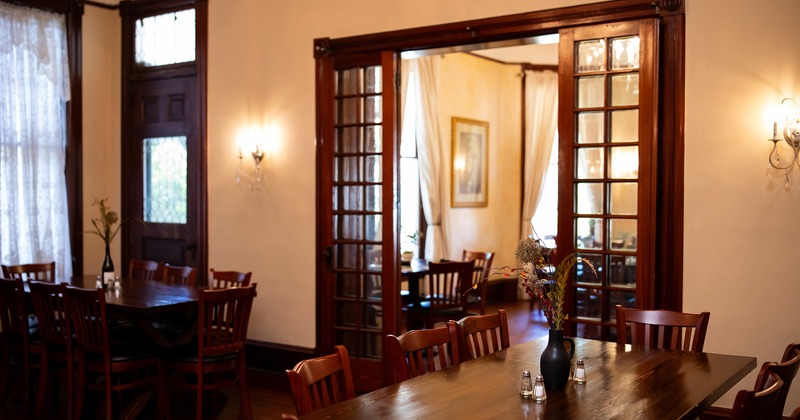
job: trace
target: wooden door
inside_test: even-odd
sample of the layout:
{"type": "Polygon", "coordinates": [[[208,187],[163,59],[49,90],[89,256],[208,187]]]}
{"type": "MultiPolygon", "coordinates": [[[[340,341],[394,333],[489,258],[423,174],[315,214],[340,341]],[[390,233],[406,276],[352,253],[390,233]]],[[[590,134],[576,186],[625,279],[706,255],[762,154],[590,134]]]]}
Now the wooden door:
{"type": "Polygon", "coordinates": [[[399,294],[396,280],[399,273],[395,203],[397,176],[396,164],[399,151],[395,135],[395,85],[397,58],[393,52],[317,58],[318,207],[317,328],[319,351],[329,354],[337,344],[345,345],[349,352],[356,390],[367,391],[381,387],[390,368],[383,345],[385,335],[396,333],[396,317],[399,294]]]}
{"type": "Polygon", "coordinates": [[[559,89],[559,155],[560,159],[558,251],[561,256],[575,251],[583,261],[576,264],[576,272],[567,294],[567,305],[570,309],[571,333],[582,337],[604,339],[614,339],[615,305],[652,309],[654,305],[653,282],[655,269],[657,158],[658,101],[657,62],[658,21],[654,19],[640,20],[572,28],[560,30],[559,89]]]}
{"type": "Polygon", "coordinates": [[[129,121],[132,134],[125,150],[126,159],[128,163],[128,208],[130,217],[127,255],[123,252],[123,262],[132,258],[152,260],[177,265],[194,266],[205,272],[205,259],[200,257],[200,186],[201,142],[196,84],[198,79],[194,76],[182,76],[160,80],[150,80],[132,83],[130,89],[129,121]]]}

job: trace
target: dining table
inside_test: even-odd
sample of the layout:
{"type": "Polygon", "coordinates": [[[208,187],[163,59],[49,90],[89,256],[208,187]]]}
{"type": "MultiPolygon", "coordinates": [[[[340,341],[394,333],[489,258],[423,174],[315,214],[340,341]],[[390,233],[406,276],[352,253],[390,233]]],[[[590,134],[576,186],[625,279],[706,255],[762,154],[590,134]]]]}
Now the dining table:
{"type": "Polygon", "coordinates": [[[575,337],[575,350],[572,366],[579,357],[584,362],[586,382],[581,385],[570,380],[564,390],[547,390],[544,403],[519,394],[522,371],[529,370],[534,377],[539,374],[539,360],[549,338],[545,337],[514,345],[506,349],[462,363],[457,366],[422,375],[310,413],[301,419],[464,419],[468,418],[593,419],[691,419],[697,417],[756,367],[756,358],[751,356],[655,349],[575,337]]]}
{"type": "MultiPolygon", "coordinates": [[[[164,349],[187,343],[195,335],[197,328],[197,321],[196,317],[199,300],[199,290],[206,287],[184,284],[170,284],[155,280],[123,278],[118,278],[115,285],[108,285],[105,289],[106,306],[110,318],[127,320],[147,334],[158,345],[164,349]],[[173,319],[182,318],[183,327],[176,333],[157,328],[166,314],[177,314],[167,316],[173,319]]],[[[85,275],[64,279],[57,279],[57,283],[66,283],[72,286],[87,289],[97,288],[99,276],[85,275]]],[[[28,289],[26,281],[26,293],[28,289]]]]}

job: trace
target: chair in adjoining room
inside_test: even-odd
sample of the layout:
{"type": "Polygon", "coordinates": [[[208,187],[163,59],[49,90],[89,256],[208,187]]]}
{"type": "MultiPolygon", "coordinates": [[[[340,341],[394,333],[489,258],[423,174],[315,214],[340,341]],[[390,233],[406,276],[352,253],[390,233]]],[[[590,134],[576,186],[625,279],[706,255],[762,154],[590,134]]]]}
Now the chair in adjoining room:
{"type": "Polygon", "coordinates": [[[199,291],[198,331],[196,341],[164,353],[161,358],[162,372],[160,393],[166,398],[167,391],[176,388],[192,390],[196,392],[196,418],[201,419],[203,415],[203,395],[205,391],[218,390],[238,382],[242,415],[246,418],[253,418],[246,378],[246,359],[245,355],[247,332],[253,300],[256,292],[256,283],[245,287],[199,291]]]}
{"type": "MultiPolygon", "coordinates": [[[[112,394],[136,388],[151,386],[156,389],[159,377],[158,372],[158,360],[152,344],[143,339],[127,340],[123,337],[111,337],[106,307],[105,289],[82,289],[69,286],[65,289],[64,294],[74,336],[78,357],[74,408],[75,418],[81,418],[85,389],[104,392],[105,412],[106,419],[114,419],[112,394]]],[[[161,412],[162,402],[159,397],[157,410],[161,412]]]]}
{"type": "Polygon", "coordinates": [[[429,295],[423,301],[412,303],[406,306],[409,329],[420,328],[433,328],[437,321],[444,321],[463,318],[466,314],[466,293],[472,281],[473,261],[457,262],[429,263],[429,268],[426,277],[429,295]]]}
{"type": "Polygon", "coordinates": [[[765,420],[772,419],[773,412],[778,396],[784,384],[778,375],[774,373],[765,373],[766,366],[762,366],[760,374],[764,373],[768,377],[765,382],[766,388],[760,388],[757,387],[753,390],[740,390],[737,394],[732,409],[731,420],[765,420]]]}
{"type": "Polygon", "coordinates": [[[792,343],[787,346],[785,350],[780,363],[772,362],[765,362],[756,380],[755,389],[765,389],[770,381],[770,374],[774,373],[784,382],[779,392],[773,408],[771,418],[777,420],[782,418],[783,413],[787,396],[793,380],[797,373],[800,366],[800,343],[792,343]]]}
{"type": "Polygon", "coordinates": [[[216,271],[212,268],[209,273],[208,280],[208,285],[215,289],[247,286],[250,284],[252,272],[245,273],[236,271],[216,271]]]}
{"type": "Polygon", "coordinates": [[[128,279],[139,280],[159,280],[161,275],[161,266],[157,261],[130,259],[128,273],[128,279]]]}
{"type": "Polygon", "coordinates": [[[196,268],[185,266],[179,266],[165,265],[162,269],[160,280],[168,284],[172,284],[195,285],[196,281],[196,268]]]}
{"type": "Polygon", "coordinates": [[[38,327],[30,325],[25,301],[24,282],[20,277],[13,279],[0,279],[0,339],[2,347],[0,354],[1,371],[0,376],[0,398],[8,395],[14,365],[19,365],[21,360],[22,380],[21,390],[23,395],[24,411],[28,411],[30,404],[31,369],[39,367],[39,361],[41,353],[41,343],[38,339],[38,327]]]}
{"type": "Polygon", "coordinates": [[[354,398],[354,389],[351,369],[347,349],[343,346],[337,345],[333,354],[301,361],[296,364],[293,369],[286,371],[289,380],[297,414],[301,416],[337,403],[354,398]]]}
{"type": "Polygon", "coordinates": [[[510,347],[509,330],[506,311],[500,308],[496,314],[492,314],[469,316],[463,318],[455,322],[456,332],[459,342],[459,350],[461,363],[479,357],[510,347]]]}
{"type": "Polygon", "coordinates": [[[29,285],[31,298],[38,321],[39,338],[42,343],[41,351],[40,375],[35,404],[35,411],[39,416],[45,404],[49,380],[53,370],[57,367],[62,374],[58,376],[66,382],[67,398],[67,418],[72,419],[73,413],[74,376],[73,372],[76,359],[76,354],[73,349],[72,331],[69,314],[63,296],[66,285],[32,281],[29,285]]]}
{"type": "Polygon", "coordinates": [[[485,314],[487,283],[490,276],[494,252],[483,252],[463,250],[462,255],[462,261],[474,261],[473,276],[471,286],[475,291],[468,293],[467,298],[467,310],[478,308],[480,315],[485,314]]]}
{"type": "Polygon", "coordinates": [[[424,374],[460,364],[461,358],[459,351],[459,341],[454,321],[446,326],[432,329],[420,330],[411,330],[399,336],[387,335],[386,342],[389,359],[393,365],[396,382],[401,382],[424,374]]]}
{"type": "Polygon", "coordinates": [[[702,352],[710,315],[709,311],[695,314],[664,310],[648,310],[624,308],[620,305],[616,305],[617,340],[618,344],[627,344],[628,329],[627,324],[631,324],[630,333],[632,345],[658,348],[663,349],[674,349],[688,351],[702,352]]]}
{"type": "Polygon", "coordinates": [[[2,268],[4,278],[14,279],[19,278],[25,281],[31,281],[31,280],[51,283],[55,281],[56,262],[51,262],[49,263],[39,263],[15,265],[3,265],[2,268]]]}

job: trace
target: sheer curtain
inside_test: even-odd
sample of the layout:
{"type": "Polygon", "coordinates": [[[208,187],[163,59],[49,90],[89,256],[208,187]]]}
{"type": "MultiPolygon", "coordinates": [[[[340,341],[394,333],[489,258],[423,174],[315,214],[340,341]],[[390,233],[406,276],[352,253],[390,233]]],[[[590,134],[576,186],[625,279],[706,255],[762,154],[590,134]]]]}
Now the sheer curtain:
{"type": "Polygon", "coordinates": [[[403,71],[406,77],[410,71],[417,75],[417,93],[406,92],[406,100],[418,100],[417,114],[413,116],[404,115],[403,118],[415,118],[417,149],[420,171],[420,183],[423,211],[428,224],[425,239],[424,258],[430,261],[437,261],[443,258],[449,258],[448,246],[442,227],[443,183],[444,183],[442,162],[443,156],[438,119],[438,101],[440,56],[436,55],[403,61],[403,71]]]}
{"type": "Polygon", "coordinates": [[[69,99],[69,81],[65,17],[61,15],[0,2],[0,261],[4,264],[17,264],[56,261],[57,277],[68,277],[72,274],[65,172],[66,124],[66,103],[69,99]]]}
{"type": "Polygon", "coordinates": [[[532,219],[540,200],[546,174],[556,133],[558,118],[558,73],[551,71],[526,71],[525,96],[526,107],[525,112],[526,123],[525,138],[525,156],[523,156],[523,164],[525,169],[523,203],[520,238],[526,238],[533,233],[532,219]]]}

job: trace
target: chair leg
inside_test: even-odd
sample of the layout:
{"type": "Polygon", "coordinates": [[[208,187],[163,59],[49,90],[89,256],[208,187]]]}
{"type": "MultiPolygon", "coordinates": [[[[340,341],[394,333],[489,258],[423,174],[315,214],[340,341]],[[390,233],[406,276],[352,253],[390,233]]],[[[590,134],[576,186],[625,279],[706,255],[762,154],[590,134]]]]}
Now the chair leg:
{"type": "Polygon", "coordinates": [[[204,367],[202,363],[198,363],[197,370],[198,368],[197,377],[197,384],[196,407],[196,419],[201,420],[203,412],[203,404],[204,382],[204,372],[203,374],[204,367]]]}
{"type": "Polygon", "coordinates": [[[86,378],[85,373],[85,363],[82,356],[79,356],[78,365],[78,372],[77,379],[74,390],[75,392],[75,397],[74,410],[73,419],[80,419],[82,414],[82,410],[84,395],[86,378]]]}
{"type": "Polygon", "coordinates": [[[239,356],[239,381],[241,410],[245,419],[252,419],[253,415],[246,378],[246,364],[244,354],[244,350],[242,350],[239,356]]]}
{"type": "Polygon", "coordinates": [[[42,345],[40,356],[40,372],[35,405],[34,411],[37,415],[41,415],[44,406],[47,389],[49,362],[48,350],[46,345],[42,345]]]}
{"type": "Polygon", "coordinates": [[[23,350],[24,354],[23,355],[23,396],[24,412],[29,412],[30,406],[30,353],[23,350]]]}
{"type": "Polygon", "coordinates": [[[112,420],[113,410],[112,393],[112,376],[110,364],[106,361],[104,371],[105,398],[106,410],[106,420],[112,420]]]}
{"type": "Polygon", "coordinates": [[[66,367],[67,375],[66,379],[67,397],[67,420],[71,420],[75,418],[75,416],[73,411],[74,407],[74,387],[75,383],[74,376],[74,364],[75,362],[73,354],[68,354],[67,357],[66,367]]]}

